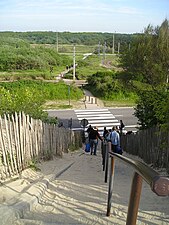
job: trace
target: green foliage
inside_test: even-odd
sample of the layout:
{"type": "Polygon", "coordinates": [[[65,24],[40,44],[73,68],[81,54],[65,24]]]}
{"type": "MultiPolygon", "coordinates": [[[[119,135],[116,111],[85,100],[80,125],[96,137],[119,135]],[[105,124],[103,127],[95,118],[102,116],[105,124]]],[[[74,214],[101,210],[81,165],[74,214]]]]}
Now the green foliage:
{"type": "Polygon", "coordinates": [[[121,62],[125,72],[122,73],[121,76],[125,83],[129,84],[134,87],[139,97],[138,103],[135,114],[138,118],[140,122],[142,129],[148,128],[158,125],[168,124],[169,113],[168,86],[167,80],[168,76],[169,60],[169,22],[166,18],[160,27],[154,27],[150,25],[146,28],[144,33],[136,36],[131,45],[131,49],[127,50],[126,53],[121,55],[121,62]],[[141,81],[143,85],[138,85],[141,81]]]}
{"type": "MultiPolygon", "coordinates": [[[[58,32],[56,36],[56,32],[0,32],[0,37],[4,37],[4,38],[8,37],[12,37],[22,39],[28,41],[29,43],[36,44],[54,44],[56,47],[57,37],[58,34],[58,43],[65,44],[74,45],[72,44],[80,45],[84,45],[89,46],[96,45],[100,42],[101,46],[102,44],[103,46],[106,41],[108,48],[112,48],[112,44],[113,34],[111,33],[83,32],[74,33],[68,32],[58,32]]],[[[126,48],[131,41],[131,40],[133,36],[132,34],[122,34],[116,33],[115,36],[115,49],[117,49],[117,46],[120,41],[121,51],[122,51],[126,48]]]]}
{"type": "Polygon", "coordinates": [[[101,72],[107,71],[110,72],[116,70],[114,69],[115,65],[117,68],[118,64],[118,57],[113,55],[107,56],[106,57],[105,61],[104,59],[104,64],[102,64],[103,60],[103,59],[100,55],[100,57],[97,55],[92,55],[83,60],[78,60],[78,66],[76,70],[76,74],[79,80],[80,79],[85,79],[98,72],[98,71],[101,72]],[[110,67],[106,67],[107,63],[109,65],[110,63],[110,67]],[[112,67],[114,68],[111,68],[112,67]]]}
{"type": "Polygon", "coordinates": [[[41,47],[35,46],[30,47],[30,44],[25,41],[14,38],[8,38],[0,37],[0,71],[7,71],[28,70],[48,70],[52,66],[60,66],[64,65],[69,64],[71,63],[71,59],[67,56],[63,55],[59,55],[54,47],[53,49],[40,46],[41,47]]]}
{"type": "MultiPolygon", "coordinates": [[[[69,98],[68,93],[68,86],[62,82],[56,83],[50,83],[39,81],[16,81],[18,82],[14,82],[0,83],[0,114],[8,113],[11,114],[15,112],[19,112],[22,111],[36,119],[40,118],[41,119],[47,122],[51,123],[52,121],[53,120],[49,121],[47,119],[47,113],[43,111],[43,104],[48,100],[62,100],[67,99],[69,98]]],[[[82,97],[83,95],[82,91],[76,87],[75,88],[72,84],[70,87],[70,98],[72,99],[76,99],[76,100],[82,97]]],[[[53,121],[54,123],[57,121],[53,121]]]]}
{"type": "Polygon", "coordinates": [[[37,159],[32,159],[32,161],[30,161],[28,167],[35,171],[41,171],[41,170],[37,165],[38,162],[37,159]]]}
{"type": "Polygon", "coordinates": [[[145,91],[141,91],[139,94],[139,99],[137,103],[137,107],[135,109],[135,114],[138,118],[142,129],[150,128],[156,125],[159,125],[168,123],[169,115],[169,93],[166,91],[162,90],[155,91],[157,90],[145,91]]]}
{"type": "Polygon", "coordinates": [[[165,20],[160,27],[156,27],[154,28],[150,25],[146,28],[144,33],[136,36],[132,43],[131,47],[126,53],[121,55],[121,62],[124,68],[130,75],[128,78],[131,79],[141,80],[153,86],[161,85],[165,83],[167,78],[169,65],[169,46],[168,42],[169,38],[169,21],[165,20]]]}
{"type": "Polygon", "coordinates": [[[43,122],[50,124],[58,124],[58,119],[55,117],[46,117],[48,118],[44,118],[43,122]]]}
{"type": "Polygon", "coordinates": [[[19,112],[24,111],[26,115],[27,114],[28,114],[34,118],[40,118],[42,119],[47,117],[47,114],[43,111],[42,106],[42,105],[44,102],[44,100],[40,93],[37,92],[37,91],[30,88],[25,88],[24,90],[21,88],[7,89],[1,86],[0,87],[0,96],[1,100],[0,105],[0,114],[2,115],[6,113],[12,114],[15,112],[19,112]]]}
{"type": "Polygon", "coordinates": [[[136,94],[135,94],[128,89],[126,89],[122,82],[118,78],[118,74],[114,72],[106,71],[102,72],[98,72],[95,74],[89,77],[88,76],[87,82],[88,80],[88,86],[92,93],[94,93],[94,95],[100,97],[105,100],[109,100],[136,99],[136,94]]]}

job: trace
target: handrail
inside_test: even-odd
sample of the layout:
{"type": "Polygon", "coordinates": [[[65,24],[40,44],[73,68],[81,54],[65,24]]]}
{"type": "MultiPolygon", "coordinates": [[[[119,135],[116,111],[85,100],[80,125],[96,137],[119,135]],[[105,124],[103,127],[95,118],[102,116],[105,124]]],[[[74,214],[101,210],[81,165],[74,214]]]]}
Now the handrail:
{"type": "MultiPolygon", "coordinates": [[[[169,176],[163,176],[161,175],[150,167],[143,163],[139,161],[131,159],[128,158],[119,154],[112,152],[112,146],[110,142],[103,144],[103,150],[101,151],[105,151],[104,156],[109,155],[111,159],[109,178],[108,202],[107,205],[107,216],[110,216],[111,203],[113,188],[114,166],[115,168],[115,158],[119,160],[120,160],[133,168],[135,172],[133,178],[130,195],[130,197],[127,216],[126,225],[135,225],[137,220],[137,215],[138,211],[141,192],[142,184],[142,180],[144,179],[150,186],[151,190],[159,196],[169,196],[169,176]]],[[[103,159],[104,165],[105,168],[105,164],[108,164],[108,161],[105,156],[103,159]]],[[[107,176],[105,173],[105,177],[107,176]]],[[[105,178],[105,182],[107,182],[106,180],[105,178]]],[[[107,171],[104,172],[107,173],[107,171]]]]}
{"type": "Polygon", "coordinates": [[[169,176],[163,176],[161,175],[150,167],[143,163],[139,161],[130,159],[124,156],[117,154],[118,153],[109,152],[109,155],[112,157],[118,158],[120,160],[133,167],[137,173],[141,175],[144,180],[149,184],[153,192],[160,196],[168,196],[169,194],[169,176]]]}

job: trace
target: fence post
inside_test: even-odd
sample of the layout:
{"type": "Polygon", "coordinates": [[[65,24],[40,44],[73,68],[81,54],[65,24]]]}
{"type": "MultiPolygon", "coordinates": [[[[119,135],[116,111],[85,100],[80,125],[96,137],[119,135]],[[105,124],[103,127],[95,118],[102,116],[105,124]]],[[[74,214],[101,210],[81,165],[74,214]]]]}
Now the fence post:
{"type": "Polygon", "coordinates": [[[111,205],[112,197],[113,186],[114,172],[114,157],[111,157],[111,165],[110,169],[109,182],[108,198],[107,211],[107,212],[106,216],[110,216],[111,205]]]}
{"type": "Polygon", "coordinates": [[[127,219],[126,221],[126,225],[135,225],[136,223],[138,210],[140,198],[142,186],[142,178],[139,174],[135,172],[133,178],[132,185],[131,189],[130,198],[128,209],[127,219]]]}

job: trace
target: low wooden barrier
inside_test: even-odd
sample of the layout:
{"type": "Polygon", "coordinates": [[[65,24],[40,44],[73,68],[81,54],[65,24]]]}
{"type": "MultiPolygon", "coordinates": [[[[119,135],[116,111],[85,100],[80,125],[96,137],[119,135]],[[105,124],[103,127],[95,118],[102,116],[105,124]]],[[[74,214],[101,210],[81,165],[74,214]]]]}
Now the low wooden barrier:
{"type": "Polygon", "coordinates": [[[42,159],[48,159],[48,160],[54,156],[62,156],[63,152],[68,152],[71,148],[78,149],[81,145],[81,132],[75,132],[70,129],[66,129],[63,127],[59,127],[55,124],[50,124],[44,123],[40,120],[36,120],[23,113],[16,114],[14,115],[8,115],[0,116],[0,182],[2,182],[12,178],[20,175],[23,170],[29,167],[31,163],[34,163],[42,159]]]}
{"type": "Polygon", "coordinates": [[[105,182],[107,182],[107,180],[108,168],[107,170],[109,163],[109,158],[111,158],[111,163],[109,167],[110,171],[109,172],[109,186],[108,195],[107,212],[106,216],[110,216],[111,204],[112,202],[113,184],[114,173],[115,159],[120,160],[124,163],[133,168],[134,172],[134,174],[131,188],[130,197],[127,216],[126,225],[135,225],[137,220],[137,217],[142,186],[142,180],[144,179],[149,185],[152,191],[158,195],[159,196],[169,196],[169,177],[167,176],[163,176],[161,175],[150,167],[143,163],[139,161],[133,160],[116,153],[112,153],[112,146],[110,142],[105,142],[102,146],[102,153],[103,159],[102,163],[103,165],[103,169],[105,172],[105,182]]]}

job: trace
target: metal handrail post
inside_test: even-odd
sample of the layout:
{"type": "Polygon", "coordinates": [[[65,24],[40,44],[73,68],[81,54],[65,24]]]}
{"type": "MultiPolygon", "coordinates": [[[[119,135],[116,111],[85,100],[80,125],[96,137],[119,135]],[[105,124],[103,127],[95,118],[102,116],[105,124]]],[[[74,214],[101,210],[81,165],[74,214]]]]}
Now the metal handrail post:
{"type": "Polygon", "coordinates": [[[108,172],[109,160],[109,147],[110,147],[107,143],[106,145],[105,152],[106,150],[105,155],[105,183],[107,183],[108,172]]]}
{"type": "Polygon", "coordinates": [[[141,176],[136,172],[135,171],[133,178],[131,190],[129,204],[128,208],[128,212],[127,216],[126,225],[136,225],[138,211],[140,199],[142,186],[142,180],[143,180],[141,176]]]}
{"type": "Polygon", "coordinates": [[[109,179],[109,183],[108,198],[107,208],[107,212],[106,216],[110,216],[111,205],[112,199],[113,186],[114,174],[114,163],[115,165],[114,157],[111,157],[111,163],[110,170],[109,179]]]}
{"type": "Polygon", "coordinates": [[[105,169],[105,155],[106,149],[106,145],[103,141],[102,143],[102,160],[103,172],[105,169]]]}
{"type": "Polygon", "coordinates": [[[110,176],[109,183],[108,200],[107,211],[107,216],[111,215],[110,214],[111,204],[112,190],[113,186],[114,168],[114,160],[116,159],[120,160],[128,165],[132,166],[135,172],[133,178],[131,189],[130,197],[127,216],[126,225],[136,225],[137,217],[142,186],[142,180],[146,181],[149,185],[152,191],[158,195],[159,196],[169,196],[169,177],[167,176],[160,175],[157,171],[153,170],[152,168],[141,162],[136,160],[130,159],[126,157],[111,151],[111,142],[110,144],[108,143],[109,154],[112,159],[111,164],[110,176]]]}

